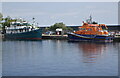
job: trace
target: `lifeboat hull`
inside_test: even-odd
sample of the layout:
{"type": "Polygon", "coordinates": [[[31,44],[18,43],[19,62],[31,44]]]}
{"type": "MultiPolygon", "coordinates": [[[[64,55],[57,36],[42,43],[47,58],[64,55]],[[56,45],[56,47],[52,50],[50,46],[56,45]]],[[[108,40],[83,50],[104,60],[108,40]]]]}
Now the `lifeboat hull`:
{"type": "Polygon", "coordinates": [[[71,41],[94,41],[107,42],[112,42],[113,41],[113,37],[112,36],[100,35],[90,35],[82,34],[68,33],[68,39],[71,41]]]}

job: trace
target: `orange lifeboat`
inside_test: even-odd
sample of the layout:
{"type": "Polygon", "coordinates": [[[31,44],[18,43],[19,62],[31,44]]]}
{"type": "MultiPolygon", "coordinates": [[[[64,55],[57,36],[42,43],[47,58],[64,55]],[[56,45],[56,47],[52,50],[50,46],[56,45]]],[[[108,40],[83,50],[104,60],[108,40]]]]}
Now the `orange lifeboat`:
{"type": "Polygon", "coordinates": [[[68,33],[68,38],[71,40],[78,40],[82,41],[80,40],[84,41],[82,40],[89,41],[87,40],[92,41],[90,40],[95,41],[113,41],[113,37],[110,36],[108,30],[107,32],[108,29],[106,25],[104,24],[98,24],[95,22],[91,22],[90,20],[91,23],[88,22],[84,23],[83,21],[83,24],[80,28],[79,26],[79,30],[72,33],[68,33]]]}

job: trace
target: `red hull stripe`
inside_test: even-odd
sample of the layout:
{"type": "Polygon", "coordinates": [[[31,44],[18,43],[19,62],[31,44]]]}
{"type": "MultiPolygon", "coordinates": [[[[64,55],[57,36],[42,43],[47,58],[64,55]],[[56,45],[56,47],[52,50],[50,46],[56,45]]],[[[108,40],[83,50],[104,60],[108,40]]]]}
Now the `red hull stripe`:
{"type": "Polygon", "coordinates": [[[18,39],[27,39],[34,40],[32,39],[39,40],[43,38],[15,38],[18,39]]]}

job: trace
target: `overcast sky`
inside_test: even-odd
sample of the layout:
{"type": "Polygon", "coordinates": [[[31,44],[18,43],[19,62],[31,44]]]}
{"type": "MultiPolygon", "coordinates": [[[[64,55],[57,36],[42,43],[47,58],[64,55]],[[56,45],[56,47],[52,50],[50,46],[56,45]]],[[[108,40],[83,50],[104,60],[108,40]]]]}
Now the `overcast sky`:
{"type": "Polygon", "coordinates": [[[118,22],[118,3],[116,2],[3,2],[2,5],[2,12],[4,15],[5,16],[10,16],[14,18],[23,18],[29,21],[32,21],[32,18],[35,17],[37,23],[38,21],[39,25],[52,25],[57,22],[62,22],[66,24],[67,25],[81,25],[83,20],[84,21],[89,17],[91,13],[93,20],[99,22],[99,23],[110,24],[117,24],[118,22]]]}

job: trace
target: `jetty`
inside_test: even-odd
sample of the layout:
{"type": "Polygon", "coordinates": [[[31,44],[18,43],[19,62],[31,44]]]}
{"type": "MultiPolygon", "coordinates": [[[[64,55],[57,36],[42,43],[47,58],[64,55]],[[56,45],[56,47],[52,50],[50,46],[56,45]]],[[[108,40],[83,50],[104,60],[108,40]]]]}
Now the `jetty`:
{"type": "Polygon", "coordinates": [[[119,43],[120,39],[120,32],[115,34],[115,39],[114,37],[113,41],[118,41],[119,43]]]}
{"type": "Polygon", "coordinates": [[[0,40],[5,36],[2,34],[0,34],[0,40]]]}
{"type": "Polygon", "coordinates": [[[42,34],[42,39],[55,39],[64,40],[68,39],[68,36],[66,35],[48,35],[42,34]]]}
{"type": "MultiPolygon", "coordinates": [[[[68,35],[48,35],[42,34],[42,39],[46,39],[59,40],[68,40],[68,35]]],[[[118,42],[120,41],[120,33],[118,36],[118,34],[114,37],[113,41],[118,42]]]]}

